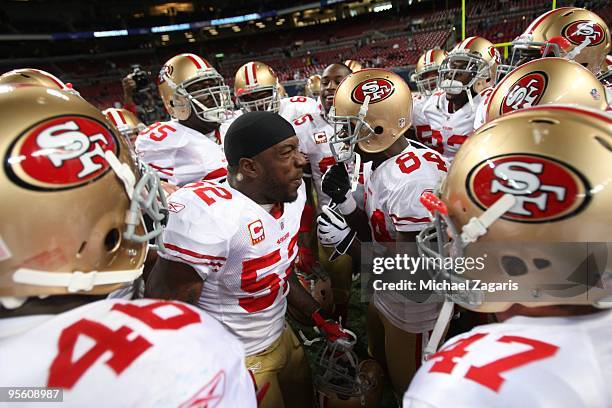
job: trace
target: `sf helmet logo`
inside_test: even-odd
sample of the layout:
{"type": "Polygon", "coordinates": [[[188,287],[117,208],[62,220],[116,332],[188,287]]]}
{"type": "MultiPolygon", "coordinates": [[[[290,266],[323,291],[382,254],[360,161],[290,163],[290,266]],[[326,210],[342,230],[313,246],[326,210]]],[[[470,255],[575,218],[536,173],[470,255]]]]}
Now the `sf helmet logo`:
{"type": "Polygon", "coordinates": [[[530,223],[547,222],[568,217],[582,210],[587,203],[590,189],[586,180],[581,174],[564,163],[543,156],[524,154],[511,154],[500,156],[484,161],[472,169],[468,175],[467,188],[470,197],[483,211],[491,206],[505,194],[511,194],[517,199],[516,204],[501,217],[507,220],[530,223]]]}
{"type": "Polygon", "coordinates": [[[564,27],[562,31],[562,35],[575,45],[580,45],[586,43],[587,46],[594,46],[603,42],[606,36],[603,28],[597,22],[586,20],[578,20],[564,27]]]}
{"type": "Polygon", "coordinates": [[[173,72],[173,66],[171,65],[164,65],[160,70],[158,77],[158,84],[162,84],[163,83],[168,79],[169,79],[173,72]]]}
{"type": "Polygon", "coordinates": [[[394,90],[394,86],[392,82],[384,78],[372,78],[358,84],[353,91],[351,97],[354,102],[361,104],[365,101],[366,96],[370,96],[369,104],[377,103],[383,101],[393,94],[394,90]]]}
{"type": "Polygon", "coordinates": [[[494,47],[493,48],[492,46],[488,48],[488,53],[491,58],[497,63],[501,63],[501,55],[498,50],[494,47]]]}
{"type": "Polygon", "coordinates": [[[542,97],[546,89],[548,80],[546,74],[543,72],[533,72],[523,76],[519,79],[510,87],[508,92],[502,101],[500,108],[500,113],[503,114],[513,111],[534,106],[538,104],[542,97]]]}
{"type": "Polygon", "coordinates": [[[14,143],[10,151],[7,162],[10,176],[19,183],[35,189],[56,190],[78,187],[103,175],[111,168],[105,158],[105,151],[111,151],[118,156],[118,142],[113,134],[106,126],[94,119],[82,116],[62,116],[42,122],[22,134],[14,143]],[[18,157],[23,159],[13,162],[9,159],[18,157]]]}

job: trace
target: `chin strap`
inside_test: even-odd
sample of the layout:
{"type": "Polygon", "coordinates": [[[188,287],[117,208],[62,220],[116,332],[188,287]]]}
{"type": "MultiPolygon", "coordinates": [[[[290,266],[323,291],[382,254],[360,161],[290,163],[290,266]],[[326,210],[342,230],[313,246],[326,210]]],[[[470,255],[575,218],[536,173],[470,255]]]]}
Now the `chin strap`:
{"type": "Polygon", "coordinates": [[[462,227],[461,240],[464,246],[475,241],[486,233],[489,226],[514,206],[516,202],[516,196],[509,194],[505,194],[490,207],[479,217],[473,217],[462,227]]]}
{"type": "Polygon", "coordinates": [[[360,154],[355,152],[354,172],[351,178],[351,192],[357,191],[356,190],[359,183],[359,175],[361,164],[361,158],[360,154]]]}
{"type": "Polygon", "coordinates": [[[423,351],[423,361],[426,361],[437,351],[446,329],[453,315],[454,307],[454,303],[451,301],[445,301],[436,321],[434,328],[427,344],[423,351]]]}
{"type": "Polygon", "coordinates": [[[45,286],[66,288],[70,293],[74,293],[82,291],[90,291],[96,286],[124,283],[128,283],[132,282],[141,276],[144,266],[138,269],[109,271],[99,272],[100,271],[83,272],[79,271],[71,272],[51,272],[24,268],[20,268],[15,271],[12,276],[15,283],[37,286],[45,286]]]}
{"type": "Polygon", "coordinates": [[[128,165],[120,162],[116,155],[112,151],[108,150],[105,153],[105,158],[110,166],[117,176],[123,183],[127,194],[131,201],[133,196],[134,188],[136,183],[136,179],[134,174],[128,165]]]}

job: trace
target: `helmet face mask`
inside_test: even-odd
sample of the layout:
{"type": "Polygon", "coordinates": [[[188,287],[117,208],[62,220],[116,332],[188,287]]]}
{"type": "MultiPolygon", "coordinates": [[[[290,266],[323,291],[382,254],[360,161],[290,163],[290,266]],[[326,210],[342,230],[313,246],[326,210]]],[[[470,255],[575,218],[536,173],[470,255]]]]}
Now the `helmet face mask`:
{"type": "Polygon", "coordinates": [[[526,63],[536,59],[547,57],[562,57],[563,55],[559,44],[552,42],[538,42],[532,41],[532,36],[528,34],[523,34],[512,42],[512,53],[508,64],[501,64],[497,67],[496,78],[496,83],[500,82],[502,79],[514,69],[526,63]]]}
{"type": "Polygon", "coordinates": [[[413,79],[417,86],[418,91],[424,95],[429,96],[433,93],[438,86],[439,82],[438,71],[438,67],[430,67],[423,70],[422,72],[414,74],[413,79]]]}
{"type": "Polygon", "coordinates": [[[318,407],[359,407],[372,408],[380,406],[383,384],[383,371],[379,364],[372,359],[360,361],[353,349],[356,342],[356,336],[352,332],[346,331],[352,338],[333,342],[325,340],[317,354],[314,363],[313,383],[317,394],[318,407]]]}
{"type": "Polygon", "coordinates": [[[222,78],[217,73],[209,73],[211,74],[202,75],[185,81],[176,88],[173,100],[176,107],[186,107],[182,99],[186,101],[190,105],[189,109],[201,120],[205,122],[209,122],[220,123],[226,120],[230,115],[230,111],[232,107],[229,87],[225,85],[222,78]]]}
{"type": "Polygon", "coordinates": [[[259,86],[251,91],[242,92],[242,93],[236,97],[241,108],[248,112],[259,111],[268,111],[278,113],[280,110],[280,94],[276,86],[259,86]]]}
{"type": "Polygon", "coordinates": [[[430,96],[438,86],[438,71],[442,62],[447,55],[447,53],[440,49],[432,49],[427,51],[419,57],[413,74],[411,79],[415,82],[420,93],[426,96],[430,96]]]}
{"type": "Polygon", "coordinates": [[[328,121],[334,127],[334,132],[329,141],[331,151],[337,163],[340,162],[352,161],[355,156],[355,146],[359,143],[368,140],[374,136],[375,132],[365,119],[367,112],[367,106],[365,102],[357,116],[336,116],[333,106],[328,115],[328,121]]]}
{"type": "Polygon", "coordinates": [[[450,94],[458,94],[464,91],[469,92],[479,79],[488,80],[490,76],[489,71],[489,66],[483,58],[475,54],[463,53],[453,53],[446,58],[441,65],[439,71],[439,87],[446,92],[450,94]]]}

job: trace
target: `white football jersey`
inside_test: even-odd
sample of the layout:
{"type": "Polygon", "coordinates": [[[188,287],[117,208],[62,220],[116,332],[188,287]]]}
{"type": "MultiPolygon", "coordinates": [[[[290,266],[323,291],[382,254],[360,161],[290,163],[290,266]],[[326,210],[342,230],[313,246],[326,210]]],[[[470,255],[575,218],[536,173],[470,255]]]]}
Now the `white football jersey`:
{"type": "Polygon", "coordinates": [[[188,264],[200,275],[204,282],[198,305],[222,323],[243,342],[248,356],[256,354],[272,344],[282,333],[285,323],[286,296],[289,289],[287,280],[297,253],[297,240],[301,217],[306,198],[304,183],[300,188],[297,200],[283,205],[282,213],[274,216],[252,200],[233,188],[227,183],[200,182],[187,185],[173,194],[169,203],[170,216],[163,237],[166,252],[158,254],[163,258],[188,264]]]}
{"type": "Polygon", "coordinates": [[[494,89],[493,87],[489,87],[485,89],[480,93],[480,101],[476,107],[476,110],[474,120],[474,124],[473,126],[475,130],[481,127],[487,120],[487,112],[489,105],[490,99],[494,89]]]}
{"type": "MultiPolygon", "coordinates": [[[[380,243],[396,241],[398,232],[413,232],[422,230],[430,220],[427,211],[419,201],[423,192],[434,190],[446,174],[449,164],[439,153],[429,149],[417,149],[409,145],[401,154],[388,159],[372,171],[368,165],[364,169],[365,207],[372,234],[372,241],[380,243]]],[[[438,314],[440,305],[436,303],[412,303],[396,292],[374,292],[373,301],[378,310],[396,326],[413,333],[421,333],[432,329],[438,314]]]]}
{"type": "Polygon", "coordinates": [[[437,91],[427,98],[424,103],[420,104],[415,108],[413,106],[413,125],[415,129],[417,140],[441,154],[448,159],[452,160],[458,150],[468,137],[474,130],[474,119],[477,106],[482,98],[480,94],[474,97],[471,105],[469,102],[456,112],[452,113],[449,112],[449,103],[446,97],[446,93],[442,91],[437,91]]]}
{"type": "Polygon", "coordinates": [[[279,115],[283,117],[286,121],[292,122],[303,115],[308,114],[315,115],[313,114],[319,113],[320,109],[319,105],[315,99],[303,96],[294,96],[287,98],[282,98],[280,101],[280,106],[279,115]]]}
{"type": "MultiPolygon", "coordinates": [[[[140,160],[144,162],[157,171],[160,177],[175,185],[181,186],[191,182],[202,180],[219,180],[225,178],[227,174],[227,164],[224,153],[218,144],[210,140],[210,136],[204,135],[197,131],[181,124],[175,120],[165,122],[159,122],[150,126],[139,134],[135,143],[135,150],[140,160]]],[[[209,133],[214,135],[214,131],[209,133]]]]}
{"type": "Polygon", "coordinates": [[[612,363],[612,311],[603,311],[596,314],[570,317],[514,317],[502,323],[479,326],[450,340],[419,369],[404,397],[404,408],[423,407],[445,408],[450,407],[511,407],[572,408],[578,407],[601,408],[612,406],[612,372],[609,368],[612,363]]]}
{"type": "Polygon", "coordinates": [[[223,151],[224,149],[224,141],[227,131],[230,126],[237,118],[243,114],[242,110],[236,110],[232,112],[232,116],[223,122],[221,124],[219,128],[214,131],[209,133],[206,135],[210,140],[214,142],[220,146],[223,151]]]}
{"type": "MultiPolygon", "coordinates": [[[[322,177],[328,169],[337,163],[330,148],[329,142],[334,132],[333,128],[324,118],[319,112],[313,114],[306,114],[293,121],[293,125],[299,140],[299,147],[301,152],[306,155],[310,163],[312,178],[317,194],[317,209],[320,214],[322,206],[330,204],[331,198],[322,191],[322,177]]],[[[353,170],[353,166],[348,166],[349,176],[353,170]]]]}
{"type": "Polygon", "coordinates": [[[197,407],[207,406],[232,407],[256,407],[254,384],[245,366],[245,356],[242,344],[210,316],[194,307],[180,302],[143,299],[134,301],[120,300],[104,300],[91,303],[57,315],[38,315],[0,319],[0,359],[2,366],[0,373],[0,385],[20,387],[58,387],[63,389],[63,403],[49,404],[55,406],[84,407],[88,406],[197,407]]]}

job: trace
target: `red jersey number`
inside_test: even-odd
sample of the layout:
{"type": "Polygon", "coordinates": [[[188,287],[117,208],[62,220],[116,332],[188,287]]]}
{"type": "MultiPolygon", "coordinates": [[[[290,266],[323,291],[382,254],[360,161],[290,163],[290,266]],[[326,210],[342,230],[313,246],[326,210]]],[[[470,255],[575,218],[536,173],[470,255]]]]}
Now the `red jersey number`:
{"type": "Polygon", "coordinates": [[[223,199],[227,200],[232,198],[231,192],[224,188],[220,186],[207,181],[202,181],[186,187],[189,188],[209,206],[215,203],[217,199],[223,199]]]}
{"type": "MultiPolygon", "coordinates": [[[[102,362],[119,375],[141,355],[151,347],[152,343],[140,335],[132,336],[133,329],[125,325],[114,330],[100,323],[87,319],[81,319],[62,330],[58,343],[58,353],[50,366],[47,386],[71,389],[88,370],[104,355],[110,352],[111,357],[102,362]],[[75,360],[74,355],[75,347],[81,335],[95,342],[92,347],[75,360]]],[[[118,311],[142,322],[153,329],[160,330],[178,330],[188,325],[202,322],[200,315],[185,305],[177,302],[165,301],[158,301],[142,306],[130,303],[116,303],[111,310],[118,311]],[[174,306],[181,313],[165,319],[155,313],[156,308],[174,306]]]]}
{"type": "MultiPolygon", "coordinates": [[[[245,310],[250,313],[258,312],[267,308],[273,304],[277,297],[282,284],[284,294],[287,289],[287,281],[292,270],[293,264],[291,263],[282,277],[278,274],[272,271],[258,279],[258,272],[268,268],[273,269],[282,259],[279,248],[272,252],[255,259],[250,259],[243,261],[243,265],[241,277],[241,289],[248,293],[252,293],[255,295],[243,297],[239,299],[239,305],[245,310]]],[[[293,256],[297,242],[297,233],[290,241],[288,246],[287,253],[288,259],[293,256]]]]}
{"type": "Polygon", "coordinates": [[[294,125],[298,126],[303,124],[307,122],[308,121],[313,121],[313,117],[309,114],[306,114],[299,117],[293,121],[294,125]]]}
{"type": "Polygon", "coordinates": [[[148,135],[152,140],[157,141],[162,141],[170,134],[168,133],[176,132],[175,128],[167,124],[163,124],[158,122],[150,126],[143,131],[143,135],[148,135]]]}
{"type": "MultiPolygon", "coordinates": [[[[506,379],[500,374],[537,361],[551,357],[557,352],[558,347],[554,345],[540,341],[520,336],[513,336],[505,335],[495,341],[502,343],[519,343],[530,347],[530,349],[522,352],[516,353],[481,366],[471,366],[465,374],[465,378],[473,381],[496,392],[497,393],[506,379]]],[[[441,358],[433,364],[429,371],[439,373],[451,374],[460,359],[469,353],[468,347],[472,344],[488,336],[488,333],[477,333],[462,339],[444,348],[438,352],[432,355],[430,359],[441,358]]]]}

